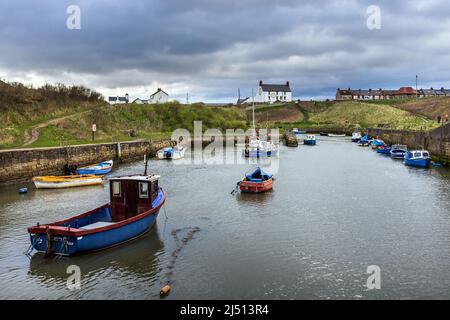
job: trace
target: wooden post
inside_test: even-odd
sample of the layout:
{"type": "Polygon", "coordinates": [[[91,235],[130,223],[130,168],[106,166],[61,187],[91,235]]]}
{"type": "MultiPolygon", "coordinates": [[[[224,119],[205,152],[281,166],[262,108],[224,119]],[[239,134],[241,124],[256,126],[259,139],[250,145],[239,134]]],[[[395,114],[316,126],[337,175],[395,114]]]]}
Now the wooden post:
{"type": "Polygon", "coordinates": [[[120,161],[121,157],[121,144],[119,141],[117,144],[117,157],[120,161]]]}

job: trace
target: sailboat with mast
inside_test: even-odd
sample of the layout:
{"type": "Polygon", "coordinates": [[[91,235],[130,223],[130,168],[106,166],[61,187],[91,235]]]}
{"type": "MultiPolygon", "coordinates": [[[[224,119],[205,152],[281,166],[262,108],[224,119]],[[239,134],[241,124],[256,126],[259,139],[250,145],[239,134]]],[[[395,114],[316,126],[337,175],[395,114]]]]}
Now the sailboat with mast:
{"type": "Polygon", "coordinates": [[[274,144],[270,138],[266,141],[260,139],[258,134],[256,130],[255,117],[255,113],[254,92],[252,88],[252,120],[253,132],[252,136],[249,140],[249,142],[246,146],[243,152],[244,157],[251,157],[255,158],[264,157],[270,157],[278,155],[278,146],[274,144]]]}

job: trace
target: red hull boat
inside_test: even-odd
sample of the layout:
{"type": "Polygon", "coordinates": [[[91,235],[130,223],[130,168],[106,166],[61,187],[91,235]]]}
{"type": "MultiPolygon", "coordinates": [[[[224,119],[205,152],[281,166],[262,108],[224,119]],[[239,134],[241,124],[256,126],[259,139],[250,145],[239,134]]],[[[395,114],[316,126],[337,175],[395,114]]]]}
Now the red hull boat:
{"type": "Polygon", "coordinates": [[[241,192],[252,193],[260,193],[268,191],[272,189],[273,183],[273,175],[265,172],[262,169],[258,167],[253,173],[246,175],[244,179],[239,183],[239,188],[241,192]]]}

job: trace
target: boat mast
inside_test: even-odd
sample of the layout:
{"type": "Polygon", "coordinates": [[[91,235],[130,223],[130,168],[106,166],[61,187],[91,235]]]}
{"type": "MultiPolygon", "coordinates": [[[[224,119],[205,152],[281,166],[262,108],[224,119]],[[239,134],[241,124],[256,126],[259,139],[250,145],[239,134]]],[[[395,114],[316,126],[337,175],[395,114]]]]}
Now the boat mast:
{"type": "Polygon", "coordinates": [[[144,155],[144,163],[145,165],[144,176],[147,176],[147,171],[148,163],[145,153],[144,155]]]}
{"type": "Polygon", "coordinates": [[[254,96],[254,90],[252,87],[252,115],[253,129],[253,133],[254,137],[256,137],[256,133],[255,120],[255,113],[254,96]]]}

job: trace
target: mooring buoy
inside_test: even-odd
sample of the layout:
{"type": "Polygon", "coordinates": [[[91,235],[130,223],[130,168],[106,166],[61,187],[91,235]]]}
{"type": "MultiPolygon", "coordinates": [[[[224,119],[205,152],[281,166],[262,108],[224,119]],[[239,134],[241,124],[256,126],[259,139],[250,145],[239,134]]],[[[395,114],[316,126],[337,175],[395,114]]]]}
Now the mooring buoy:
{"type": "Polygon", "coordinates": [[[17,191],[21,194],[24,194],[28,192],[28,190],[25,186],[24,188],[21,188],[17,191]]]}
{"type": "Polygon", "coordinates": [[[167,285],[163,287],[160,291],[160,296],[163,297],[169,294],[170,290],[171,290],[171,286],[169,285],[167,285]]]}

